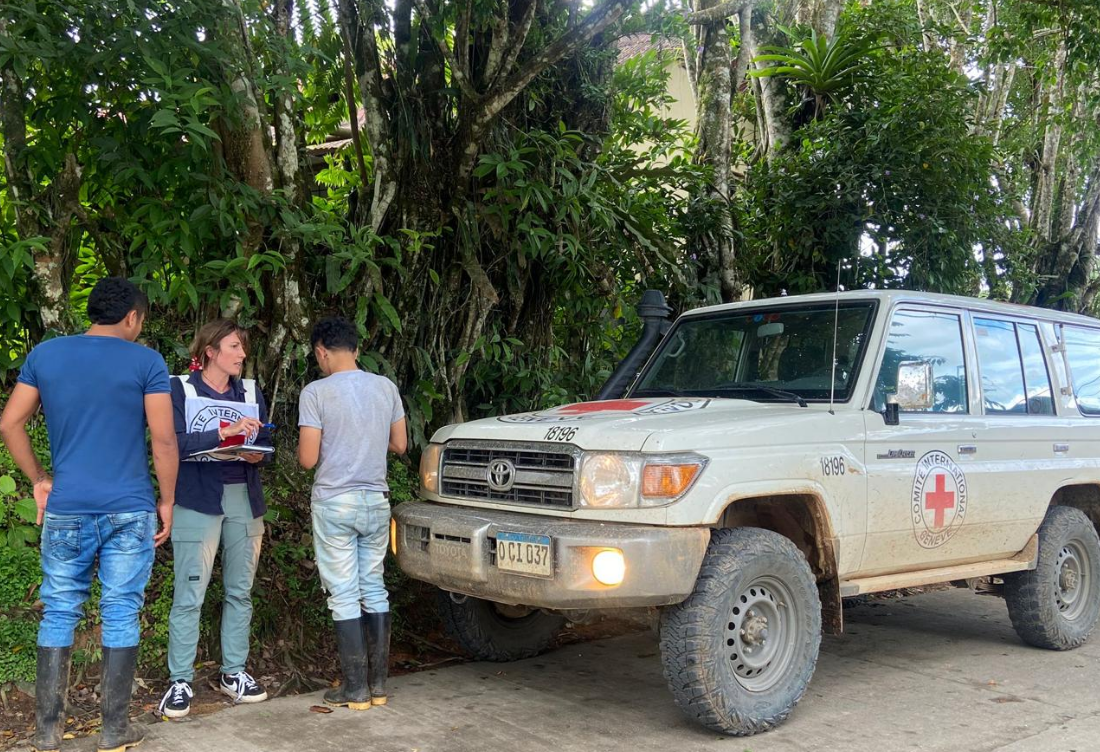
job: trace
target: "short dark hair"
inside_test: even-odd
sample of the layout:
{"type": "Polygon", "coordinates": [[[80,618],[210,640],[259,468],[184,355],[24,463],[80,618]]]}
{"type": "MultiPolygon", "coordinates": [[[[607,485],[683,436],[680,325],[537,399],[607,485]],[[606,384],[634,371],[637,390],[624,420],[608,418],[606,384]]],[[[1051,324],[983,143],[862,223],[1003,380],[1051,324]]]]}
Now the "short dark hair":
{"type": "Polygon", "coordinates": [[[111,325],[119,323],[132,311],[137,311],[140,316],[146,315],[149,307],[148,298],[135,284],[122,277],[107,277],[98,281],[91,292],[87,302],[87,314],[93,324],[104,325],[111,325]]]}
{"type": "Polygon", "coordinates": [[[321,319],[313,328],[310,340],[311,348],[315,348],[319,344],[330,350],[340,350],[357,351],[359,344],[359,337],[357,328],[353,323],[342,317],[334,316],[321,319]]]}

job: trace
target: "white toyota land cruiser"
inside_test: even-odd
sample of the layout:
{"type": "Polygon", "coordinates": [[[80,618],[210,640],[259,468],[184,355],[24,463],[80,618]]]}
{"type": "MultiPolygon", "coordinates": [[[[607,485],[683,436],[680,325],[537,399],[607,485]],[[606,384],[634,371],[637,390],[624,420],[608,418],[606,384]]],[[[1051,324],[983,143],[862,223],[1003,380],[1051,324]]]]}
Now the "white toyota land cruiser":
{"type": "Polygon", "coordinates": [[[1029,645],[1058,650],[1080,646],[1095,628],[1100,609],[1100,322],[1086,317],[966,298],[907,292],[857,292],[772,299],[704,308],[679,316],[639,373],[618,397],[449,426],[437,432],[421,463],[422,499],[396,507],[393,545],[407,574],[441,587],[444,620],[454,637],[478,659],[510,660],[542,650],[565,619],[587,609],[659,607],[660,646],[666,677],[676,702],[690,717],[715,730],[742,736],[782,723],[804,692],[816,665],[822,630],[835,634],[842,628],[842,597],[948,581],[1003,594],[1016,632],[1029,645]]]}

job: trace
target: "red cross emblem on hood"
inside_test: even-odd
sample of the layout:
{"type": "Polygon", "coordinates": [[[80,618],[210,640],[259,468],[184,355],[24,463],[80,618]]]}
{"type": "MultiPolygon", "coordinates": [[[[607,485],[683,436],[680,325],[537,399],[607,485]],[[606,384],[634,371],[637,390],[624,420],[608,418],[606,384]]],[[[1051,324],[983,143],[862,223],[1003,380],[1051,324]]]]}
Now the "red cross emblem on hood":
{"type": "Polygon", "coordinates": [[[581,403],[564,406],[558,410],[558,414],[578,415],[599,412],[629,412],[649,405],[651,401],[645,400],[620,399],[581,403]]]}

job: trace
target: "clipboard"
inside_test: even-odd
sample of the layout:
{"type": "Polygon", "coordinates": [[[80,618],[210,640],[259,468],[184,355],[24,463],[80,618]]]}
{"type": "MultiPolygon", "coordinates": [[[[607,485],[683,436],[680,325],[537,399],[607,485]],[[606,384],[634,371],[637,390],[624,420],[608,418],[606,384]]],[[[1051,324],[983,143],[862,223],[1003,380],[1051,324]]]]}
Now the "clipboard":
{"type": "Polygon", "coordinates": [[[258,445],[239,444],[230,446],[221,446],[192,453],[189,457],[201,457],[219,461],[243,461],[241,454],[258,453],[267,455],[275,453],[274,447],[258,445]]]}

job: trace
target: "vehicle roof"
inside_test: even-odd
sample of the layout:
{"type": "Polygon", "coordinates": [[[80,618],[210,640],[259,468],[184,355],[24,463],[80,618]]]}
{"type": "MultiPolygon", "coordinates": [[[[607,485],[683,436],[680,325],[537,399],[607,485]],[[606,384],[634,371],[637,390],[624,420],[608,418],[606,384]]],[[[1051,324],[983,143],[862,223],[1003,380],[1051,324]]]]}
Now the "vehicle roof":
{"type": "Polygon", "coordinates": [[[1099,323],[1097,319],[1089,316],[1018,304],[1000,302],[964,296],[904,290],[854,290],[837,293],[831,292],[769,298],[708,306],[685,311],[682,316],[691,316],[743,309],[797,304],[834,303],[839,296],[840,302],[878,301],[888,307],[899,302],[922,303],[1010,316],[1021,316],[1050,321],[1081,324],[1095,326],[1099,323]]]}

